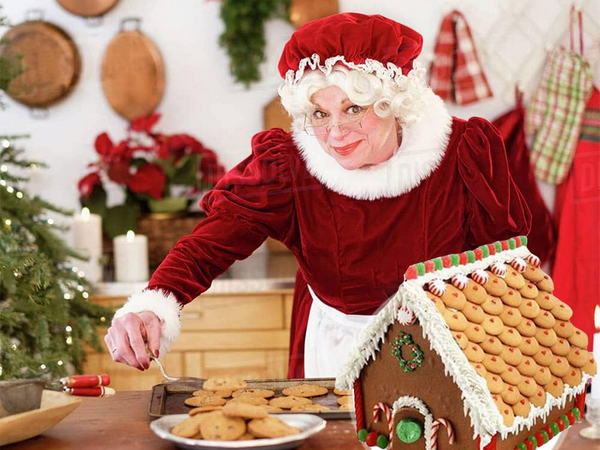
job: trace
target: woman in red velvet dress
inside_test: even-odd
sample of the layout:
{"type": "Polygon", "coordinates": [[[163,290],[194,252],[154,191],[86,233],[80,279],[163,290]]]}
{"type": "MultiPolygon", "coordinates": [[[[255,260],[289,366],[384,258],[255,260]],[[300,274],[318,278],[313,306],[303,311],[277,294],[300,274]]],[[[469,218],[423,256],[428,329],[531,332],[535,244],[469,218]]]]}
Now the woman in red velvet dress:
{"type": "Polygon", "coordinates": [[[531,216],[523,198],[510,176],[503,142],[496,129],[482,118],[463,120],[451,117],[441,101],[426,84],[424,71],[413,61],[422,49],[422,37],[414,30],[381,16],[346,13],[311,22],[294,33],[284,50],[278,67],[285,80],[279,89],[283,104],[295,121],[292,134],[276,129],[259,133],[252,139],[252,154],[231,170],[201,202],[208,217],[198,224],[192,234],[181,240],[155,272],[146,290],[134,296],[117,312],[105,340],[114,360],[142,369],[149,367],[146,345],[152,352],[164,354],[179,334],[179,309],[208,289],[212,281],[237,260],[245,259],[269,237],[282,241],[299,261],[293,305],[289,377],[335,376],[357,336],[400,285],[408,265],[528,233],[531,216]]]}

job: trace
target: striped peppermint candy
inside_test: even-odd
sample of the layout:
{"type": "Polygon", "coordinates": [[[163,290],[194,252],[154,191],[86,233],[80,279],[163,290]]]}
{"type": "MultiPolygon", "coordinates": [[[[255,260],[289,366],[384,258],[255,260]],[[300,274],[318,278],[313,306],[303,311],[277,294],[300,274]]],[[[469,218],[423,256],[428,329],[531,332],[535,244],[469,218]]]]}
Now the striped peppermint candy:
{"type": "Polygon", "coordinates": [[[497,262],[492,265],[490,269],[492,273],[499,277],[503,278],[506,276],[507,272],[506,266],[501,263],[497,262]]]}
{"type": "Polygon", "coordinates": [[[392,413],[389,407],[380,401],[379,403],[375,404],[373,408],[373,420],[375,423],[379,421],[380,417],[380,411],[384,413],[388,424],[389,442],[389,450],[392,450],[392,444],[394,428],[393,423],[392,417],[392,413]]]}
{"type": "Polygon", "coordinates": [[[446,286],[443,280],[439,279],[434,279],[428,283],[428,288],[431,293],[439,297],[443,295],[446,291],[446,286]]]}
{"type": "Polygon", "coordinates": [[[451,424],[447,419],[442,418],[438,418],[433,421],[432,428],[432,443],[431,450],[437,450],[438,444],[437,445],[439,430],[440,426],[445,426],[448,434],[448,441],[451,446],[454,443],[455,437],[453,428],[451,424]]]}
{"type": "Polygon", "coordinates": [[[535,267],[539,267],[540,265],[540,259],[535,255],[531,254],[527,256],[526,261],[530,264],[535,267]]]}
{"type": "Polygon", "coordinates": [[[410,325],[414,324],[416,320],[416,316],[409,310],[403,307],[402,307],[398,309],[397,314],[397,320],[399,324],[404,325],[410,325]]]}
{"type": "Polygon", "coordinates": [[[517,257],[510,262],[510,265],[516,270],[521,273],[525,272],[527,265],[526,261],[521,258],[517,257]]]}
{"type": "Polygon", "coordinates": [[[454,286],[458,289],[463,289],[467,287],[468,285],[468,278],[463,274],[458,274],[454,275],[451,281],[454,286]]]}
{"type": "Polygon", "coordinates": [[[477,269],[472,275],[472,279],[476,282],[482,285],[486,284],[489,280],[489,275],[484,270],[480,269],[477,269]]]}

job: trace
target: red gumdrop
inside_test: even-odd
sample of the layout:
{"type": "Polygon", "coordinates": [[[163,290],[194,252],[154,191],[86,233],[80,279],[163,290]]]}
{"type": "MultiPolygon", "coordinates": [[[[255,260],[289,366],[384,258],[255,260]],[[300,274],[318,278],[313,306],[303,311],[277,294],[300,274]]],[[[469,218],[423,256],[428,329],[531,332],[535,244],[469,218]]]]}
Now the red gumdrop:
{"type": "Polygon", "coordinates": [[[527,449],[528,450],[535,450],[534,447],[533,443],[529,440],[525,440],[524,443],[527,449]]]}
{"type": "Polygon", "coordinates": [[[365,441],[368,446],[375,446],[377,443],[378,433],[373,431],[371,432],[369,432],[367,436],[365,441]]]}
{"type": "Polygon", "coordinates": [[[573,412],[570,411],[566,413],[567,418],[568,418],[570,426],[571,425],[573,425],[576,421],[575,414],[574,416],[573,412]]]}
{"type": "Polygon", "coordinates": [[[566,425],[565,424],[561,418],[559,418],[556,420],[557,426],[558,424],[559,429],[561,432],[565,430],[566,429],[566,425]]]}
{"type": "Polygon", "coordinates": [[[452,261],[450,257],[451,256],[443,256],[442,259],[443,267],[446,268],[452,267],[452,261]]]}
{"type": "Polygon", "coordinates": [[[411,280],[418,278],[418,270],[416,266],[412,265],[407,270],[405,275],[406,277],[406,279],[411,280]]]}
{"type": "Polygon", "coordinates": [[[554,436],[554,433],[553,433],[551,428],[550,425],[549,425],[544,428],[544,430],[548,435],[551,440],[554,436]]]}

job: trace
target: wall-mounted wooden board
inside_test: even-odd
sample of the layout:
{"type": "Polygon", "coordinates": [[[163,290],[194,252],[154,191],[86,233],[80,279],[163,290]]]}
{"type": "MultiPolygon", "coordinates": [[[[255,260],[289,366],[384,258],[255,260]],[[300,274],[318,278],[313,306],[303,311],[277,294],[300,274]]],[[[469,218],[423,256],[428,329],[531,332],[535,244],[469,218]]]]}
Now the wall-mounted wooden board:
{"type": "Polygon", "coordinates": [[[103,15],[113,7],[120,0],[56,0],[63,8],[72,13],[84,17],[93,17],[103,15]]]}

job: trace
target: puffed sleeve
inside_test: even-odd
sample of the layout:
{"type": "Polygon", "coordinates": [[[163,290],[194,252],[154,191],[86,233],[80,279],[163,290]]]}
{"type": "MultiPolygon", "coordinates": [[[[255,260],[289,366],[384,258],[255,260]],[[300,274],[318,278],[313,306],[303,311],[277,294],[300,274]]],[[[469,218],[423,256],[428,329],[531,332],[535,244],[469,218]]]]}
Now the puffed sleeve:
{"type": "Polygon", "coordinates": [[[531,224],[531,214],[523,196],[511,177],[504,143],[497,129],[485,119],[472,118],[467,123],[458,147],[458,170],[468,192],[468,225],[467,246],[471,248],[520,235],[528,235],[531,224]]]}

